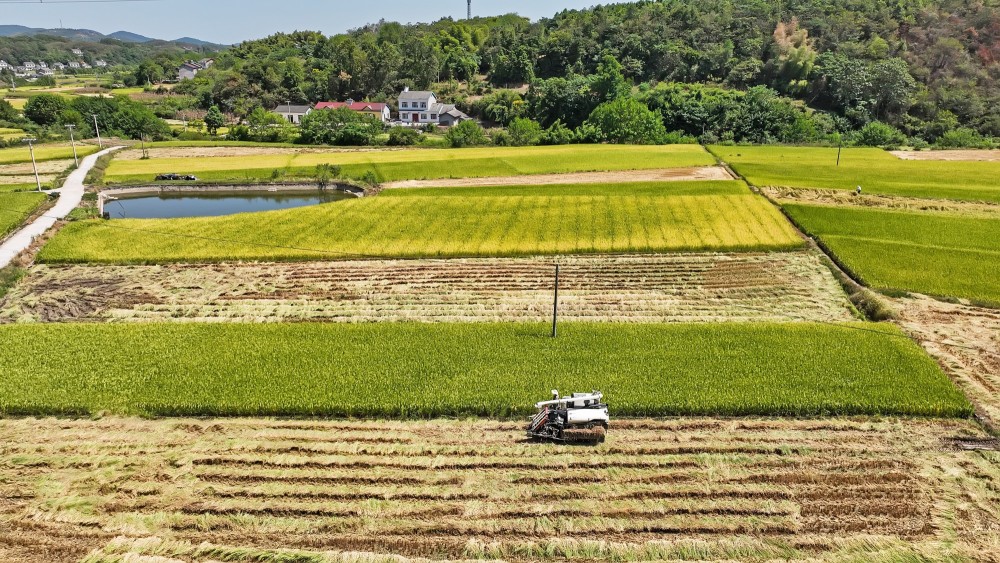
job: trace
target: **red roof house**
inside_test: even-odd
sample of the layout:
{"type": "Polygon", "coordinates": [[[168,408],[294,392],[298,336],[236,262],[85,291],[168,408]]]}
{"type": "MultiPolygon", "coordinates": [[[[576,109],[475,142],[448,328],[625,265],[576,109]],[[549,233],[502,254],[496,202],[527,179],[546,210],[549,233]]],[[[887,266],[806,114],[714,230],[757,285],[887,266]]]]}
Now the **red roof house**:
{"type": "Polygon", "coordinates": [[[346,108],[356,112],[368,114],[372,115],[384,122],[390,121],[390,110],[388,105],[384,103],[356,102],[350,99],[346,102],[320,102],[316,104],[314,110],[333,109],[346,108]]]}

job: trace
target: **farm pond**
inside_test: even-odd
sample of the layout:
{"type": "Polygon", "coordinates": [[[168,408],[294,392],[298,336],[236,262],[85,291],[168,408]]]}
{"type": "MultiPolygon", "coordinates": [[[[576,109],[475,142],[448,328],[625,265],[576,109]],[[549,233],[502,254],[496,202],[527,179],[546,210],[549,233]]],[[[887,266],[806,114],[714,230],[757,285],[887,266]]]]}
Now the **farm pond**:
{"type": "Polygon", "coordinates": [[[105,202],[104,210],[114,219],[126,218],[137,219],[207,217],[286,209],[309,206],[355,198],[352,194],[337,190],[281,191],[276,192],[256,191],[241,191],[185,193],[167,192],[129,196],[120,196],[105,202]]]}

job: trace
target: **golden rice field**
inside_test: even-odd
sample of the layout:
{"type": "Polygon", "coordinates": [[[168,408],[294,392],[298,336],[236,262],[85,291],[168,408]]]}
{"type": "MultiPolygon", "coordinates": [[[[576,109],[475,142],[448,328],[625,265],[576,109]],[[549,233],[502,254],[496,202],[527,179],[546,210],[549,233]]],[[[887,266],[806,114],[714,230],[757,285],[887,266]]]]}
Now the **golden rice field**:
{"type": "Polygon", "coordinates": [[[84,221],[68,225],[41,251],[40,260],[51,263],[148,263],[259,260],[286,261],[315,259],[458,257],[682,251],[734,251],[785,250],[803,247],[804,241],[778,210],[738,181],[718,181],[609,185],[525,186],[488,188],[405,189],[385,191],[381,195],[298,209],[207,218],[148,220],[84,221]]]}
{"type": "Polygon", "coordinates": [[[521,423],[466,420],[411,422],[292,420],[148,420],[109,418],[94,420],[21,419],[0,421],[0,557],[7,563],[48,562],[386,562],[409,558],[492,561],[705,560],[776,561],[989,561],[1000,551],[1000,456],[992,439],[971,422],[910,419],[761,420],[745,419],[620,420],[613,423],[606,443],[596,448],[574,448],[524,443],[521,423]]]}

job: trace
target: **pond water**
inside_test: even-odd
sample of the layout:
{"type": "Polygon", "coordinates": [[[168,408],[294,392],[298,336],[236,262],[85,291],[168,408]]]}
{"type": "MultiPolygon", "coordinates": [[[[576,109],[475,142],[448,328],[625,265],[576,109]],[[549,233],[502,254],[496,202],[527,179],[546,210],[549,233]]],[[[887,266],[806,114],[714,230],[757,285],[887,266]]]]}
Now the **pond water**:
{"type": "Polygon", "coordinates": [[[337,190],[317,191],[303,192],[232,192],[190,193],[165,193],[123,198],[105,202],[105,212],[109,213],[112,219],[125,218],[177,218],[222,216],[240,213],[255,212],[285,209],[308,206],[355,198],[351,195],[337,190]]]}

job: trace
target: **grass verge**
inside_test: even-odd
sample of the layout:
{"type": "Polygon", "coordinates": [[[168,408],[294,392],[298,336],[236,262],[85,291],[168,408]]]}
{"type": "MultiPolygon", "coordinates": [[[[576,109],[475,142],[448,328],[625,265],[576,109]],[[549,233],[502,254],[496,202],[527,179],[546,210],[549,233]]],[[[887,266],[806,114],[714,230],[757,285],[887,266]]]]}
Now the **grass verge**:
{"type": "Polygon", "coordinates": [[[254,415],[400,417],[477,416],[523,416],[552,389],[605,391],[616,416],[717,415],[868,415],[969,416],[973,409],[961,393],[922,350],[893,326],[865,324],[738,324],[611,325],[567,323],[558,339],[549,338],[545,324],[386,324],[352,325],[306,324],[250,325],[12,325],[0,327],[0,362],[6,374],[0,381],[0,414],[97,413],[160,415],[254,415]]]}
{"type": "Polygon", "coordinates": [[[390,190],[378,196],[290,210],[197,219],[87,221],[75,223],[60,232],[41,253],[40,260],[52,263],[155,263],[189,261],[302,260],[372,257],[408,257],[506,256],[620,252],[778,250],[803,247],[804,242],[778,210],[738,181],[611,185],[536,186],[390,190]]]}

